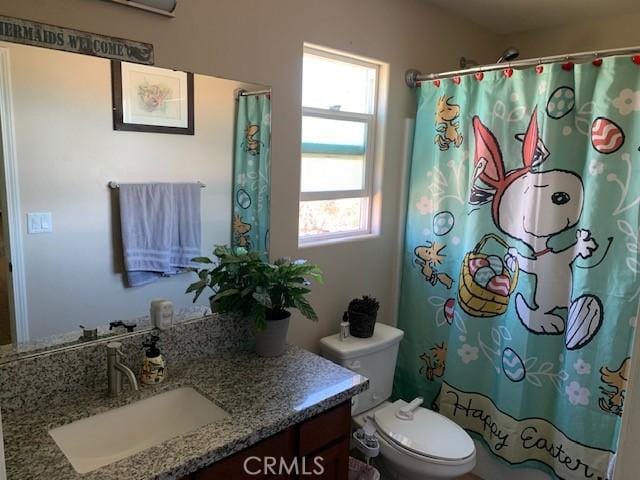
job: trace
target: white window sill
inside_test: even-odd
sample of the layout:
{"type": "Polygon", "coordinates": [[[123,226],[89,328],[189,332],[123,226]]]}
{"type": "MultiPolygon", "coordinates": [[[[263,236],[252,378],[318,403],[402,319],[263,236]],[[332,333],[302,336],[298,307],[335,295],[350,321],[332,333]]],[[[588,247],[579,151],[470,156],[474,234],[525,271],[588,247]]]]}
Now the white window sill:
{"type": "Polygon", "coordinates": [[[375,239],[380,237],[379,233],[372,233],[369,232],[365,233],[356,233],[347,236],[323,238],[310,238],[306,240],[299,241],[298,248],[302,249],[320,247],[344,243],[358,242],[375,239]]]}

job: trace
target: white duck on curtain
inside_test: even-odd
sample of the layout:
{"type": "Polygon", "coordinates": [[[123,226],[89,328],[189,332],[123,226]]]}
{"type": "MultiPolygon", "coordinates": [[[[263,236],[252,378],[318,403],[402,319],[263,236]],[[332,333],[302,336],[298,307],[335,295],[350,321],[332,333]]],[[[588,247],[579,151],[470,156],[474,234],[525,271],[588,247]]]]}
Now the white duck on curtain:
{"type": "Polygon", "coordinates": [[[631,181],[640,174],[640,57],[617,56],[582,64],[566,63],[482,73],[423,83],[418,92],[418,106],[407,218],[399,325],[407,333],[401,347],[394,394],[406,400],[420,395],[433,401],[434,406],[484,442],[489,450],[509,464],[537,468],[563,479],[610,479],[617,446],[640,292],[639,225],[640,183],[631,181]]]}

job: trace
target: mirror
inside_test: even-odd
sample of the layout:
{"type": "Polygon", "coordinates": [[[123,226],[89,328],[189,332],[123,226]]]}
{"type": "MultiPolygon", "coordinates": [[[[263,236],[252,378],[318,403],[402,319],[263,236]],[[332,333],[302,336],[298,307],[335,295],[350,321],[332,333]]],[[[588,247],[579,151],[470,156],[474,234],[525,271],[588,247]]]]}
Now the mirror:
{"type": "MultiPolygon", "coordinates": [[[[10,91],[0,101],[10,102],[11,118],[4,118],[2,145],[5,152],[1,204],[0,269],[0,344],[12,344],[21,349],[78,340],[81,325],[108,334],[110,321],[135,322],[137,329],[149,325],[150,301],[165,298],[173,303],[175,321],[199,317],[210,311],[206,294],[195,305],[184,290],[193,280],[193,274],[178,267],[179,273],[154,278],[152,282],[132,288],[125,268],[120,193],[123,185],[137,183],[203,184],[199,190],[201,234],[199,252],[208,256],[214,245],[231,243],[234,150],[248,133],[236,127],[237,106],[236,91],[259,92],[264,96],[267,86],[128,64],[115,64],[105,59],[21,45],[0,42],[0,73],[10,80],[10,91]],[[22,263],[9,260],[22,257],[22,263]]],[[[112,333],[125,330],[118,326],[112,333]]]]}

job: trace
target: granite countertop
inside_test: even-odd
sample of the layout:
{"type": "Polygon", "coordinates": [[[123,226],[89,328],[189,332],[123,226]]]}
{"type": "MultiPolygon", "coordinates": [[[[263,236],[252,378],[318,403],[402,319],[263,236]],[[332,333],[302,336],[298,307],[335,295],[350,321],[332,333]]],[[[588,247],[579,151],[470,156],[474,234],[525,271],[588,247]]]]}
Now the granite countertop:
{"type": "Polygon", "coordinates": [[[283,356],[274,358],[261,358],[251,351],[228,352],[209,357],[178,371],[172,371],[168,364],[168,377],[162,385],[151,387],[141,387],[141,391],[115,400],[106,398],[106,391],[100,391],[82,398],[76,398],[64,406],[33,412],[13,414],[3,420],[6,462],[8,480],[25,479],[67,480],[178,479],[239,451],[261,440],[341,403],[368,388],[367,379],[316,355],[294,346],[289,346],[283,356]],[[191,386],[230,414],[229,418],[210,424],[119,461],[83,475],[76,472],[48,433],[49,429],[159,393],[185,386],[191,386]]]}

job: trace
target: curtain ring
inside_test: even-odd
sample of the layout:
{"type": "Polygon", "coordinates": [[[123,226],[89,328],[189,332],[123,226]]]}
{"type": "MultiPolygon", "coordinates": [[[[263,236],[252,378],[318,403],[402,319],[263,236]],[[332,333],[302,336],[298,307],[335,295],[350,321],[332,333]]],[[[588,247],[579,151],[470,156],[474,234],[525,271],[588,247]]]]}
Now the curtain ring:
{"type": "Polygon", "coordinates": [[[507,64],[507,68],[503,69],[503,74],[508,78],[510,78],[513,74],[513,69],[510,62],[507,64]]]}
{"type": "Polygon", "coordinates": [[[594,60],[592,61],[592,65],[597,67],[601,66],[603,61],[601,57],[600,56],[599,52],[594,52],[594,56],[595,56],[594,60]]]}

